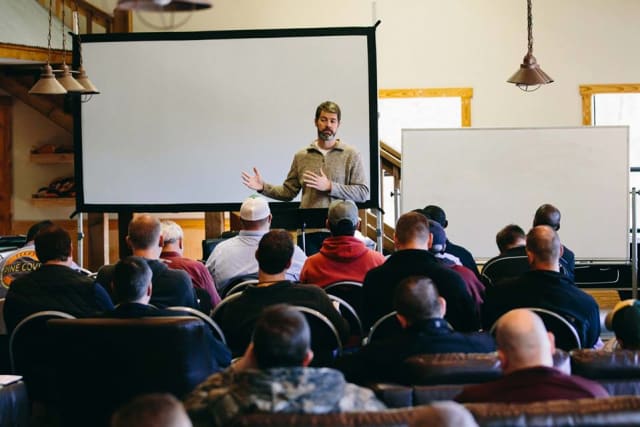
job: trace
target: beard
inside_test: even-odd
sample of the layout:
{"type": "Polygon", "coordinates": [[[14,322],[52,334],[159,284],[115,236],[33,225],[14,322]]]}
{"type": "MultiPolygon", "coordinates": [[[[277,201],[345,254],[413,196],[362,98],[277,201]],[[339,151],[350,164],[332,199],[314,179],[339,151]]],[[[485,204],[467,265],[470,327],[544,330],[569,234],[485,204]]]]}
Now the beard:
{"type": "Polygon", "coordinates": [[[318,131],[318,138],[324,141],[329,141],[335,138],[335,134],[332,131],[328,130],[324,130],[322,131],[318,131]]]}

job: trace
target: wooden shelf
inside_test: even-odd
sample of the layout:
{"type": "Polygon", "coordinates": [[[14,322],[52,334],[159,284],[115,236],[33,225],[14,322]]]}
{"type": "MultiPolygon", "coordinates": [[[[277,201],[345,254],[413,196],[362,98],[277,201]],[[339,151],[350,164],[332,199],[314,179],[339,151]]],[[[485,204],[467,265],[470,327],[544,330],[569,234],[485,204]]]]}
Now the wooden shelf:
{"type": "Polygon", "coordinates": [[[45,164],[52,164],[73,163],[74,159],[74,153],[46,153],[42,154],[34,153],[30,153],[30,161],[34,163],[45,164]]]}
{"type": "Polygon", "coordinates": [[[71,197],[49,198],[43,197],[39,198],[35,197],[31,197],[31,204],[37,207],[41,207],[64,206],[75,206],[75,198],[71,197]]]}

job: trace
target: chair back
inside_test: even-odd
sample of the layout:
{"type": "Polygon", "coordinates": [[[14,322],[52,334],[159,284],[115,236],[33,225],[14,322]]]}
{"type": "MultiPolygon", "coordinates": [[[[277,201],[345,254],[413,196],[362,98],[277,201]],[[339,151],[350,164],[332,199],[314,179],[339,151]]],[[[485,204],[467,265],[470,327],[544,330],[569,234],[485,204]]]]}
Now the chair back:
{"type": "Polygon", "coordinates": [[[231,295],[236,293],[240,293],[249,285],[253,284],[257,284],[259,283],[258,279],[254,279],[253,278],[249,279],[246,279],[227,287],[227,291],[225,293],[225,297],[227,297],[231,295]]]}
{"type": "Polygon", "coordinates": [[[327,294],[336,296],[342,299],[351,305],[360,317],[362,310],[363,287],[362,283],[353,281],[339,281],[328,285],[324,289],[327,294]]]}
{"type": "Polygon", "coordinates": [[[216,338],[224,344],[226,345],[226,339],[223,332],[219,326],[211,317],[200,311],[190,307],[180,306],[173,306],[165,308],[168,310],[187,314],[197,318],[205,322],[205,323],[211,330],[215,338],[216,338]]]}
{"type": "Polygon", "coordinates": [[[362,323],[355,309],[347,302],[341,298],[334,295],[328,294],[329,299],[335,304],[337,304],[339,312],[342,316],[348,323],[350,328],[351,336],[357,337],[357,342],[360,343],[363,337],[363,330],[362,323]]]}
{"type": "Polygon", "coordinates": [[[318,311],[307,307],[295,305],[291,307],[302,313],[308,322],[311,334],[311,348],[314,353],[314,358],[311,363],[311,366],[327,366],[331,364],[335,358],[342,355],[343,347],[338,331],[328,318],[318,311]]]}
{"type": "Polygon", "coordinates": [[[211,301],[211,296],[207,290],[200,288],[194,286],[194,291],[196,295],[198,306],[201,312],[210,314],[213,308],[211,301]]]}
{"type": "Polygon", "coordinates": [[[33,313],[18,323],[12,333],[9,340],[9,357],[12,374],[22,375],[27,386],[28,393],[31,400],[51,401],[55,391],[50,389],[54,365],[51,360],[51,352],[55,342],[49,335],[46,322],[51,319],[75,319],[72,315],[59,311],[50,310],[33,313]]]}
{"type": "Polygon", "coordinates": [[[221,234],[219,238],[211,238],[202,240],[202,260],[206,262],[213,251],[218,244],[238,234],[238,232],[226,232],[221,234]]]}
{"type": "Polygon", "coordinates": [[[403,329],[396,316],[397,312],[393,311],[388,313],[377,320],[371,327],[367,337],[362,344],[366,345],[374,340],[381,340],[395,335],[403,329]]]}
{"type": "Polygon", "coordinates": [[[235,291],[236,293],[243,289],[250,283],[257,283],[257,273],[250,274],[242,275],[230,279],[224,288],[218,290],[219,294],[222,299],[231,294],[230,291],[236,287],[236,285],[242,285],[235,291]],[[248,283],[242,284],[248,281],[254,281],[248,283]]]}

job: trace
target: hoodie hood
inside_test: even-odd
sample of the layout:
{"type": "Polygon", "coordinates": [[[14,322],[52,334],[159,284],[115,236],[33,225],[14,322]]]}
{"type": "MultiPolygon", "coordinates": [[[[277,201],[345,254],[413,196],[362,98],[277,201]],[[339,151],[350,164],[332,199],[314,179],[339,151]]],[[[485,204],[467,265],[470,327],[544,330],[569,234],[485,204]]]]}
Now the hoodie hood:
{"type": "Polygon", "coordinates": [[[320,250],[323,255],[335,261],[347,263],[364,255],[369,250],[361,240],[352,236],[341,236],[333,237],[333,236],[325,239],[320,250]]]}

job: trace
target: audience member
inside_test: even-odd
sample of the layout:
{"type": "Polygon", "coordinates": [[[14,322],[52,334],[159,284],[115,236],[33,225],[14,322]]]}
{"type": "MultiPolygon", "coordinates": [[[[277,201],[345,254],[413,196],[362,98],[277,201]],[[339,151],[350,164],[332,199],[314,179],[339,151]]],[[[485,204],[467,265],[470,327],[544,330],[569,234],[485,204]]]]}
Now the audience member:
{"type": "MultiPolygon", "coordinates": [[[[258,264],[254,256],[260,240],[270,229],[272,215],[267,201],[262,197],[255,195],[246,199],[241,206],[240,217],[242,228],[239,235],[222,242],[217,245],[207,260],[206,265],[214,279],[217,288],[220,294],[223,294],[233,278],[250,275],[258,275],[258,264]]],[[[296,245],[291,265],[286,272],[286,280],[298,281],[300,277],[300,272],[306,259],[304,252],[296,245]]]]}
{"type": "Polygon", "coordinates": [[[353,236],[360,225],[357,205],[352,201],[334,200],[329,207],[326,225],[331,232],[331,236],[325,239],[319,252],[309,257],[305,262],[300,275],[301,282],[313,284],[323,287],[335,282],[345,280],[362,282],[366,273],[371,269],[384,263],[385,259],[381,253],[368,249],[364,242],[353,236]]]}
{"type": "Polygon", "coordinates": [[[613,310],[608,313],[605,319],[605,326],[615,334],[615,339],[618,348],[629,350],[640,350],[640,301],[633,299],[628,299],[617,303],[613,310]]]}
{"type": "Polygon", "coordinates": [[[285,303],[309,307],[323,314],[334,324],[340,335],[341,339],[346,340],[349,335],[348,325],[334,306],[324,291],[316,286],[299,284],[286,280],[285,273],[290,267],[294,249],[294,244],[291,236],[286,230],[271,230],[263,236],[259,243],[255,256],[259,266],[258,276],[259,284],[247,286],[240,296],[220,306],[215,315],[215,319],[224,332],[229,346],[234,356],[242,354],[251,340],[251,334],[258,316],[263,309],[274,304],[285,303]]]}
{"type": "Polygon", "coordinates": [[[482,309],[483,327],[488,330],[501,315],[514,308],[535,307],[547,309],[570,319],[577,330],[583,347],[588,348],[593,347],[599,342],[600,328],[599,308],[594,298],[578,288],[569,277],[559,272],[559,261],[561,250],[560,240],[555,230],[548,226],[536,226],[529,231],[526,240],[526,251],[531,270],[514,279],[504,281],[493,287],[488,288],[482,309]]]}
{"type": "MultiPolygon", "coordinates": [[[[150,303],[159,308],[170,306],[185,306],[195,308],[199,308],[194,290],[189,276],[185,271],[169,269],[166,264],[159,259],[163,244],[160,221],[155,217],[145,214],[135,215],[129,224],[126,240],[131,249],[133,255],[145,258],[153,273],[152,279],[153,287],[153,292],[150,303]]],[[[98,271],[97,282],[105,288],[110,291],[113,278],[114,265],[105,265],[98,271]]]]}
{"type": "Polygon", "coordinates": [[[202,310],[208,312],[219,303],[220,297],[214,285],[213,279],[206,267],[200,262],[183,256],[184,252],[183,242],[184,240],[184,234],[182,228],[175,221],[164,220],[161,222],[163,241],[163,248],[160,257],[171,269],[183,270],[187,272],[191,278],[193,286],[204,291],[208,294],[208,300],[206,305],[201,302],[200,306],[206,306],[210,310],[202,310]]]}
{"type": "MultiPolygon", "coordinates": [[[[550,204],[542,204],[537,210],[534,215],[533,226],[544,225],[550,226],[552,228],[557,232],[560,228],[561,213],[556,207],[550,204]]],[[[572,280],[574,280],[575,274],[575,256],[573,252],[565,246],[563,244],[560,261],[561,271],[568,276],[572,280]]]]}
{"type": "MultiPolygon", "coordinates": [[[[114,267],[112,284],[114,296],[118,305],[112,310],[104,313],[103,317],[114,318],[125,318],[190,316],[189,314],[165,309],[160,309],[148,304],[153,294],[152,272],[145,257],[129,256],[117,262],[114,267]]],[[[229,366],[231,359],[230,351],[224,344],[215,338],[207,325],[204,338],[219,369],[229,366]]]]}
{"type": "Polygon", "coordinates": [[[171,395],[162,393],[155,393],[140,396],[135,398],[129,403],[117,410],[112,417],[110,427],[192,427],[192,424],[181,402],[171,395]]]}
{"type": "Polygon", "coordinates": [[[475,303],[479,315],[480,307],[483,302],[485,290],[485,286],[475,274],[468,268],[461,264],[457,257],[448,257],[445,251],[447,238],[444,228],[437,222],[433,220],[429,220],[429,226],[432,237],[432,244],[429,250],[439,259],[442,264],[458,273],[464,281],[470,294],[475,303]]]}
{"type": "Polygon", "coordinates": [[[502,378],[491,382],[468,386],[455,398],[459,402],[498,402],[521,403],[552,400],[607,397],[608,393],[600,384],[577,376],[568,375],[553,367],[554,338],[552,334],[546,332],[543,322],[535,313],[525,309],[516,309],[505,314],[498,321],[496,335],[498,354],[504,374],[502,378]]]}
{"type": "MultiPolygon", "coordinates": [[[[477,265],[473,256],[470,251],[463,247],[455,244],[449,240],[447,240],[446,245],[447,246],[445,252],[460,259],[461,264],[473,271],[476,276],[480,277],[477,265]]],[[[428,205],[421,211],[428,218],[437,222],[445,229],[447,228],[448,224],[445,211],[441,207],[434,205],[428,205]]]]}
{"type": "Polygon", "coordinates": [[[46,310],[56,310],[68,313],[76,317],[88,317],[103,311],[113,308],[112,302],[104,289],[94,283],[92,279],[72,269],[72,245],[69,233],[60,227],[53,225],[40,231],[35,238],[35,250],[38,258],[42,264],[40,268],[16,279],[12,284],[7,294],[4,307],[4,317],[9,335],[21,320],[34,313],[46,310]]]}
{"type": "Polygon", "coordinates": [[[429,229],[428,219],[423,215],[415,212],[410,212],[402,215],[397,221],[394,239],[397,250],[382,265],[371,270],[366,275],[363,285],[363,321],[365,329],[369,327],[379,318],[393,310],[393,297],[397,284],[403,279],[413,275],[427,276],[433,280],[441,296],[446,300],[448,309],[445,319],[457,330],[466,332],[479,330],[480,325],[473,300],[467,289],[465,282],[458,273],[441,265],[433,254],[429,252],[432,239],[429,229]]]}
{"type": "Polygon", "coordinates": [[[482,269],[482,275],[490,285],[496,285],[501,281],[517,277],[526,272],[530,269],[525,247],[526,237],[524,230],[516,224],[510,224],[501,229],[496,236],[496,241],[500,254],[486,262],[482,269]]]}
{"type": "Polygon", "coordinates": [[[444,319],[446,311],[446,301],[440,296],[432,280],[426,277],[412,276],[400,282],[395,291],[393,307],[397,312],[396,316],[403,329],[401,333],[387,339],[371,343],[361,348],[356,354],[347,355],[338,361],[338,367],[349,381],[360,383],[383,381],[410,383],[411,379],[407,378],[403,370],[402,363],[406,358],[418,354],[449,353],[482,353],[495,351],[495,343],[492,337],[486,333],[463,334],[455,331],[444,319]]]}
{"type": "Polygon", "coordinates": [[[340,412],[371,411],[384,410],[384,405],[376,399],[371,391],[346,382],[342,374],[334,369],[308,367],[314,355],[310,348],[310,329],[302,314],[284,304],[278,304],[265,309],[257,320],[250,344],[241,360],[226,370],[210,377],[185,398],[185,406],[195,426],[222,426],[238,415],[257,412],[309,413],[314,414],[340,412]]]}

